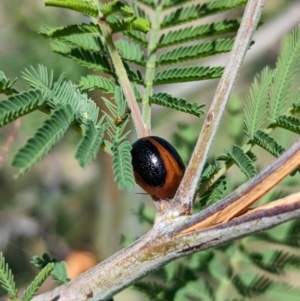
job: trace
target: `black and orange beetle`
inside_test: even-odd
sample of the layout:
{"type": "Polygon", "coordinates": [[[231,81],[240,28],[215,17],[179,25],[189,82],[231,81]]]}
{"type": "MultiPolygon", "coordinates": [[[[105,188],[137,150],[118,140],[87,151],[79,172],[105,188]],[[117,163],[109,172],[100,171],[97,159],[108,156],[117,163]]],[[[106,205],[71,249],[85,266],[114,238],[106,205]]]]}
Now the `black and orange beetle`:
{"type": "Polygon", "coordinates": [[[138,139],[133,145],[131,153],[132,157],[132,162],[136,183],[155,199],[169,199],[173,198],[184,174],[185,166],[180,156],[174,147],[169,142],[159,137],[153,136],[149,136],[138,139]]]}

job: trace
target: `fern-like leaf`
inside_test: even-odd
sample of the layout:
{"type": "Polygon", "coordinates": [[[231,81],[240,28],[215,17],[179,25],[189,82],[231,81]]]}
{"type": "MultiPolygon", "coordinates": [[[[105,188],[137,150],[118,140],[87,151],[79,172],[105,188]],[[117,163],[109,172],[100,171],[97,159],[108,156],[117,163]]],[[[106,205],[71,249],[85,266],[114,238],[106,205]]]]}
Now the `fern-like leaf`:
{"type": "Polygon", "coordinates": [[[183,23],[191,21],[213,14],[228,10],[237,7],[242,6],[247,3],[247,0],[217,0],[201,5],[199,4],[186,7],[181,7],[167,15],[164,18],[161,25],[161,28],[166,28],[172,26],[178,25],[183,23]]]}
{"type": "Polygon", "coordinates": [[[99,128],[96,128],[94,124],[91,120],[88,120],[86,124],[84,126],[84,131],[83,136],[78,145],[76,150],[75,157],[78,161],[81,166],[85,168],[87,166],[96,158],[98,152],[100,147],[103,142],[104,134],[108,127],[108,123],[106,123],[99,128]]]}
{"type": "Polygon", "coordinates": [[[162,54],[157,61],[157,66],[167,65],[169,64],[183,62],[206,57],[207,56],[215,55],[231,51],[235,39],[219,39],[221,40],[210,41],[203,43],[190,46],[186,46],[177,48],[162,54]]]}
{"type": "Polygon", "coordinates": [[[266,262],[262,257],[260,253],[251,253],[250,252],[249,257],[254,264],[263,270],[274,274],[279,274],[283,273],[286,268],[291,264],[294,268],[299,267],[300,263],[300,257],[296,255],[283,252],[284,251],[275,251],[271,259],[270,259],[266,262]]]}
{"type": "Polygon", "coordinates": [[[104,18],[106,18],[110,15],[115,13],[119,13],[126,16],[132,16],[134,13],[132,9],[131,8],[120,1],[116,0],[100,5],[99,8],[99,10],[103,15],[104,18]]]}
{"type": "Polygon", "coordinates": [[[164,106],[170,108],[175,109],[182,112],[188,113],[194,115],[198,117],[202,115],[205,113],[202,109],[205,105],[203,104],[199,105],[198,103],[188,103],[185,99],[181,98],[181,99],[176,98],[169,94],[165,93],[156,93],[158,94],[154,94],[150,97],[150,101],[152,104],[156,104],[164,106]]]}
{"type": "Polygon", "coordinates": [[[42,107],[46,103],[49,98],[48,96],[44,94],[39,90],[31,90],[13,95],[6,100],[0,102],[0,126],[3,126],[13,121],[18,118],[27,114],[37,109],[42,107]]]}
{"type": "Polygon", "coordinates": [[[206,206],[210,205],[220,200],[223,196],[223,194],[226,189],[226,185],[225,176],[222,176],[217,180],[210,186],[208,190],[205,191],[203,195],[199,198],[199,200],[201,207],[202,208],[206,206]]]}
{"type": "Polygon", "coordinates": [[[27,141],[26,145],[19,150],[16,155],[13,161],[13,166],[19,167],[20,169],[17,175],[21,175],[28,170],[35,164],[48,154],[51,149],[63,136],[74,119],[74,115],[73,108],[69,105],[64,106],[60,105],[53,111],[50,116],[45,122],[42,127],[38,129],[34,136],[27,141]]]}
{"type": "Polygon", "coordinates": [[[150,22],[144,19],[136,17],[129,17],[129,18],[114,20],[113,22],[109,22],[111,28],[113,33],[121,32],[130,30],[131,31],[137,31],[145,34],[146,33],[150,30],[150,22]]]}
{"type": "Polygon", "coordinates": [[[11,82],[6,76],[3,71],[0,70],[0,94],[10,95],[17,92],[13,87],[13,86],[17,80],[17,78],[16,78],[11,82]]]}
{"type": "Polygon", "coordinates": [[[259,131],[256,131],[253,137],[253,142],[261,147],[273,155],[273,156],[277,157],[285,151],[285,149],[272,137],[268,135],[268,134],[261,130],[257,130],[259,131]]]}
{"type": "Polygon", "coordinates": [[[118,185],[119,189],[124,190],[132,190],[135,184],[135,183],[131,161],[131,146],[129,142],[125,141],[118,145],[118,141],[114,138],[113,141],[113,145],[112,149],[113,153],[113,168],[114,176],[115,180],[118,185]]]}
{"type": "Polygon", "coordinates": [[[300,89],[299,87],[294,95],[293,94],[291,98],[292,108],[293,106],[292,110],[292,113],[300,113],[300,89]]]}
{"type": "Polygon", "coordinates": [[[208,163],[206,163],[203,169],[203,171],[201,175],[201,183],[206,182],[206,181],[211,179],[212,176],[220,170],[220,164],[218,161],[217,163],[213,165],[208,163]]]}
{"type": "Polygon", "coordinates": [[[225,152],[235,163],[239,168],[248,178],[252,178],[257,173],[252,161],[246,153],[245,155],[245,153],[240,146],[234,144],[232,152],[228,152],[228,151],[225,152]]]}
{"type": "Polygon", "coordinates": [[[83,24],[78,24],[61,27],[55,29],[43,28],[39,31],[40,34],[45,37],[58,38],[66,37],[67,36],[85,34],[89,34],[93,35],[102,33],[101,32],[99,27],[97,24],[91,23],[90,24],[82,23],[83,24]]]}
{"type": "Polygon", "coordinates": [[[61,285],[66,283],[70,281],[67,274],[67,266],[65,261],[60,261],[62,262],[55,262],[54,268],[53,269],[50,275],[55,282],[61,285]]]}
{"type": "Polygon", "coordinates": [[[277,117],[275,121],[275,124],[280,127],[291,131],[295,133],[300,134],[300,119],[293,116],[287,116],[283,115],[278,117],[277,117]]]}
{"type": "Polygon", "coordinates": [[[232,33],[237,31],[240,25],[240,20],[230,20],[228,21],[221,21],[209,24],[202,25],[193,27],[193,26],[188,27],[173,31],[170,31],[166,34],[162,35],[159,41],[158,48],[161,48],[183,43],[183,42],[187,42],[199,39],[204,38],[210,37],[227,33],[232,33]]]}
{"type": "Polygon", "coordinates": [[[44,282],[49,276],[53,269],[55,264],[54,263],[50,263],[45,267],[40,272],[35,278],[34,280],[25,291],[21,299],[21,301],[30,301],[33,297],[37,291],[44,282]]]}
{"type": "Polygon", "coordinates": [[[269,116],[272,121],[282,114],[286,103],[289,96],[289,91],[291,87],[292,83],[297,71],[300,66],[300,27],[299,25],[285,41],[284,41],[280,57],[278,59],[276,68],[274,71],[274,81],[272,87],[270,91],[269,110],[269,116]]]}
{"type": "Polygon", "coordinates": [[[111,81],[101,76],[91,75],[86,76],[88,77],[81,77],[81,79],[79,83],[79,88],[82,90],[88,90],[90,91],[98,89],[106,93],[113,94],[115,90],[115,84],[111,81]]]}
{"type": "MultiPolygon", "coordinates": [[[[79,48],[90,51],[96,52],[103,55],[105,54],[106,55],[107,53],[104,47],[100,38],[89,35],[85,35],[84,34],[80,35],[73,35],[59,39],[63,42],[67,42],[68,45],[75,48],[79,48]]],[[[72,51],[70,49],[68,52],[72,51]]]]}
{"type": "Polygon", "coordinates": [[[135,42],[139,43],[142,46],[146,48],[147,48],[148,42],[147,36],[144,34],[138,31],[123,31],[122,33],[135,42]]]}
{"type": "Polygon", "coordinates": [[[250,298],[255,297],[263,293],[269,288],[272,283],[273,282],[269,279],[263,276],[259,277],[257,277],[248,285],[246,285],[241,278],[237,275],[232,279],[232,282],[240,294],[244,297],[248,297],[250,298]]]}
{"type": "Polygon", "coordinates": [[[0,252],[0,286],[8,293],[9,297],[14,298],[18,297],[17,296],[17,290],[15,286],[14,278],[10,269],[9,268],[7,263],[6,263],[4,258],[2,252],[0,252]]]}
{"type": "Polygon", "coordinates": [[[139,65],[144,66],[146,65],[146,63],[143,51],[140,48],[137,44],[133,43],[129,43],[125,40],[118,40],[118,41],[114,43],[120,52],[121,57],[127,61],[132,62],[139,65]]]}
{"type": "Polygon", "coordinates": [[[193,1],[194,0],[165,0],[163,3],[163,8],[164,10],[170,8],[174,8],[176,6],[185,4],[185,3],[193,1]]]}
{"type": "Polygon", "coordinates": [[[111,68],[109,64],[108,60],[105,56],[98,54],[100,53],[89,51],[84,50],[86,49],[79,49],[77,48],[75,49],[69,46],[64,43],[57,41],[53,42],[51,45],[53,51],[62,55],[68,57],[82,65],[86,67],[95,71],[105,72],[107,73],[111,73],[111,68]]]}
{"type": "Polygon", "coordinates": [[[257,130],[261,128],[263,124],[266,119],[266,108],[268,97],[268,91],[272,82],[272,71],[268,68],[264,68],[259,77],[255,77],[254,81],[248,94],[244,114],[245,112],[245,120],[244,118],[246,129],[246,134],[250,139],[254,139],[254,136],[257,130]]]}
{"type": "Polygon", "coordinates": [[[166,70],[159,72],[155,75],[154,81],[154,85],[158,85],[165,84],[181,82],[195,81],[202,80],[219,78],[223,75],[224,67],[215,67],[193,66],[195,67],[191,67],[179,68],[174,68],[166,70]]]}
{"type": "Polygon", "coordinates": [[[45,0],[44,2],[46,6],[52,6],[70,9],[80,12],[80,13],[94,17],[98,17],[99,11],[96,5],[94,5],[91,1],[85,0],[45,0]]]}
{"type": "MultiPolygon", "coordinates": [[[[22,76],[29,86],[35,89],[39,89],[44,91],[48,91],[52,88],[53,84],[54,74],[52,69],[49,73],[48,70],[44,65],[39,64],[36,70],[32,65],[29,69],[25,69],[22,73],[22,76]]],[[[63,76],[62,75],[60,81],[65,77],[63,76]]]]}
{"type": "Polygon", "coordinates": [[[154,1],[150,0],[138,0],[139,2],[153,9],[155,8],[156,4],[154,1]]]}

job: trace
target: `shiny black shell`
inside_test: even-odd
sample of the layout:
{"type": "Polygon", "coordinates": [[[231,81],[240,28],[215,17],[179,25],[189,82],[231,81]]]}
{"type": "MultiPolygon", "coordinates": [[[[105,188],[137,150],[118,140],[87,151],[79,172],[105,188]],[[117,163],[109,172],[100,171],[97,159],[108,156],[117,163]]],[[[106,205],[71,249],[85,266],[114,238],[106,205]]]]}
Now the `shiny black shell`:
{"type": "Polygon", "coordinates": [[[185,166],[180,156],[174,147],[167,141],[162,138],[154,136],[140,138],[133,144],[131,153],[132,157],[132,161],[136,182],[148,193],[158,198],[169,198],[173,196],[178,187],[185,170],[185,166]]]}

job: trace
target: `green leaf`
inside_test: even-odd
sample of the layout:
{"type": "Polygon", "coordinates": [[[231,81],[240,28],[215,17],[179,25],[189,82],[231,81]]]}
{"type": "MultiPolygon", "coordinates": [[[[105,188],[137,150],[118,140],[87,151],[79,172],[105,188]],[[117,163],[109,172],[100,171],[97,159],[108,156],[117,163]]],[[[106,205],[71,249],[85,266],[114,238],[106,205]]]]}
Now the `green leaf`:
{"type": "Polygon", "coordinates": [[[36,268],[41,269],[43,269],[45,267],[50,263],[55,263],[58,261],[54,258],[50,258],[52,257],[47,253],[43,253],[42,258],[36,255],[33,256],[31,261],[29,262],[32,263],[36,268]]]}
{"type": "Polygon", "coordinates": [[[136,17],[129,17],[129,18],[114,20],[113,22],[109,22],[113,34],[118,32],[129,31],[137,31],[145,34],[146,33],[150,30],[150,22],[144,19],[136,17]]]}
{"type": "Polygon", "coordinates": [[[13,161],[13,166],[19,167],[20,169],[17,175],[18,176],[24,173],[31,168],[46,155],[48,154],[51,149],[63,136],[74,119],[74,111],[70,105],[63,106],[59,104],[57,108],[52,112],[50,116],[45,122],[42,127],[39,128],[32,138],[29,139],[24,147],[21,148],[17,153],[13,161]]]}
{"type": "Polygon", "coordinates": [[[91,1],[87,0],[45,0],[44,2],[46,6],[52,6],[70,9],[73,10],[80,12],[83,14],[88,15],[94,17],[98,17],[99,11],[96,5],[94,5],[91,1]]]}
{"type": "Polygon", "coordinates": [[[242,6],[247,3],[247,0],[217,0],[201,5],[199,4],[186,7],[181,7],[170,13],[165,16],[161,24],[161,28],[165,28],[178,25],[183,23],[192,21],[213,14],[219,13],[233,8],[242,6]]]}
{"type": "Polygon", "coordinates": [[[198,117],[204,114],[205,112],[201,109],[206,105],[202,104],[200,105],[197,103],[188,103],[185,99],[181,98],[180,99],[176,98],[169,94],[165,93],[156,93],[158,94],[153,94],[150,98],[151,105],[152,104],[156,104],[164,106],[170,108],[175,109],[179,111],[194,115],[198,117]]]}
{"type": "Polygon", "coordinates": [[[104,56],[96,52],[89,51],[83,50],[85,49],[75,48],[75,49],[69,46],[62,42],[55,41],[54,43],[51,43],[52,50],[55,52],[72,59],[73,60],[86,67],[95,71],[99,71],[109,73],[111,73],[111,68],[107,58],[104,56]]]}
{"type": "MultiPolygon", "coordinates": [[[[43,65],[39,64],[36,70],[32,65],[29,69],[26,69],[22,72],[22,76],[29,86],[38,89],[49,92],[49,89],[52,89],[53,85],[54,74],[52,69],[49,73],[47,68],[43,65]]],[[[58,82],[63,80],[64,76],[63,74],[58,81],[58,82]]]]}
{"type": "Polygon", "coordinates": [[[224,67],[218,67],[190,66],[192,67],[179,68],[175,68],[169,69],[159,72],[155,76],[154,81],[154,85],[158,85],[165,84],[181,82],[195,81],[202,80],[219,78],[223,75],[224,67]]]}
{"type": "Polygon", "coordinates": [[[57,283],[61,285],[66,283],[70,281],[70,280],[68,277],[67,270],[67,266],[65,261],[60,261],[62,262],[55,262],[54,268],[50,274],[53,280],[57,283]]]}
{"type": "Polygon", "coordinates": [[[99,109],[94,101],[88,98],[86,94],[80,93],[80,91],[73,86],[75,85],[71,82],[63,82],[62,84],[56,87],[55,91],[55,95],[51,101],[54,105],[54,107],[61,105],[65,106],[70,104],[70,106],[76,114],[75,116],[76,120],[83,124],[85,120],[89,119],[96,123],[99,118],[99,109]]]}
{"type": "Polygon", "coordinates": [[[142,51],[138,45],[134,43],[130,43],[125,40],[119,40],[115,42],[115,44],[118,49],[120,53],[120,56],[127,61],[137,64],[141,66],[145,66],[147,64],[146,63],[143,51],[142,51]]]}
{"type": "Polygon", "coordinates": [[[130,38],[132,40],[138,43],[142,46],[146,48],[148,44],[148,40],[146,35],[140,32],[136,31],[123,31],[122,33],[126,36],[130,38]]]}
{"type": "Polygon", "coordinates": [[[98,89],[106,93],[113,94],[114,94],[115,90],[115,84],[111,81],[99,75],[100,76],[94,75],[89,75],[86,77],[81,77],[81,79],[79,83],[79,88],[82,90],[87,90],[92,91],[98,89]]]}
{"type": "Polygon", "coordinates": [[[283,115],[278,117],[275,119],[275,124],[280,127],[291,131],[295,133],[300,134],[300,119],[292,116],[287,116],[283,115]]]}
{"type": "Polygon", "coordinates": [[[80,34],[82,35],[71,35],[67,37],[60,38],[61,43],[62,42],[66,42],[68,43],[66,44],[71,46],[69,51],[67,53],[71,51],[72,48],[79,48],[90,51],[97,52],[98,54],[107,55],[107,52],[104,47],[100,38],[101,37],[93,37],[95,36],[80,34]]]}
{"type": "Polygon", "coordinates": [[[248,94],[246,102],[245,111],[245,118],[244,122],[247,130],[245,132],[250,139],[254,139],[254,134],[255,136],[256,131],[260,129],[265,121],[266,121],[267,113],[266,109],[268,97],[268,92],[270,88],[272,81],[272,71],[267,67],[262,70],[260,76],[256,76],[248,94]]]}
{"type": "Polygon", "coordinates": [[[139,0],[137,1],[153,9],[155,8],[156,4],[157,3],[155,3],[151,0],[139,0]]]}
{"type": "Polygon", "coordinates": [[[117,139],[113,138],[113,145],[112,149],[113,153],[113,169],[115,182],[118,183],[119,189],[124,190],[132,190],[135,185],[135,183],[131,161],[131,146],[129,142],[125,141],[118,145],[117,139]]]}
{"type": "Polygon", "coordinates": [[[17,78],[15,78],[11,83],[10,81],[6,76],[3,71],[0,70],[0,92],[1,94],[10,95],[18,92],[13,88],[13,86],[17,80],[17,78]]]}
{"type": "Polygon", "coordinates": [[[48,96],[44,94],[39,90],[30,90],[25,92],[12,95],[6,100],[0,102],[0,126],[3,126],[15,120],[20,117],[25,115],[44,106],[49,98],[48,96]]]}
{"type": "Polygon", "coordinates": [[[292,113],[300,113],[300,89],[299,87],[294,95],[292,95],[291,100],[292,105],[293,109],[292,108],[292,113]]]}
{"type": "Polygon", "coordinates": [[[257,130],[254,135],[253,138],[253,142],[261,147],[270,153],[274,156],[277,157],[285,151],[285,149],[272,137],[268,135],[268,134],[261,130],[257,130]]]}
{"type": "Polygon", "coordinates": [[[14,278],[10,269],[9,268],[7,263],[6,263],[2,252],[0,252],[0,284],[2,288],[6,291],[10,298],[16,298],[18,293],[16,288],[14,278]]]}
{"type": "Polygon", "coordinates": [[[164,0],[163,5],[163,9],[174,8],[176,6],[185,4],[185,3],[193,1],[194,0],[164,0]]]}
{"type": "Polygon", "coordinates": [[[37,291],[41,286],[44,282],[49,276],[53,269],[55,264],[53,263],[49,263],[46,267],[41,270],[39,274],[36,276],[34,280],[25,291],[21,299],[23,301],[30,301],[33,297],[37,291]]]}
{"type": "Polygon", "coordinates": [[[300,66],[300,26],[298,26],[284,41],[281,52],[280,56],[277,62],[276,68],[274,71],[274,75],[272,87],[270,91],[269,99],[269,111],[268,109],[269,116],[272,121],[276,119],[279,115],[283,114],[284,109],[289,95],[289,91],[291,87],[297,71],[300,66]]]}
{"type": "Polygon", "coordinates": [[[151,19],[149,14],[144,8],[137,5],[138,6],[134,7],[135,10],[135,14],[136,16],[146,20],[149,22],[150,22],[150,18],[151,19]]]}
{"type": "Polygon", "coordinates": [[[168,65],[173,63],[177,63],[206,57],[207,56],[215,55],[231,51],[235,39],[219,39],[221,40],[210,41],[203,43],[198,44],[189,46],[180,47],[164,53],[158,58],[157,62],[157,66],[168,65]]]}
{"type": "Polygon", "coordinates": [[[97,24],[91,23],[90,24],[82,23],[83,24],[78,24],[66,26],[61,27],[53,29],[47,28],[42,28],[39,32],[42,36],[46,37],[57,38],[67,37],[73,35],[89,34],[93,35],[100,34],[101,32],[99,27],[97,24]]]}
{"type": "Polygon", "coordinates": [[[237,20],[221,21],[209,24],[202,25],[193,27],[193,26],[183,28],[178,30],[170,31],[163,35],[161,37],[159,41],[158,48],[166,47],[191,41],[204,38],[211,37],[227,33],[232,33],[237,31],[240,25],[241,20],[237,20]]]}
{"type": "Polygon", "coordinates": [[[253,279],[250,284],[246,285],[239,275],[235,275],[237,276],[233,277],[232,282],[235,287],[242,296],[245,297],[251,298],[260,295],[266,291],[271,286],[272,282],[271,280],[263,276],[258,276],[253,279]]]}
{"type": "Polygon", "coordinates": [[[110,15],[115,13],[119,13],[126,16],[132,16],[134,13],[132,9],[128,6],[121,2],[117,0],[115,0],[104,4],[102,4],[99,6],[99,10],[103,15],[104,19],[110,15]]]}
{"type": "Polygon", "coordinates": [[[103,142],[105,132],[109,126],[107,122],[99,128],[96,128],[94,123],[89,119],[83,127],[84,130],[82,139],[79,142],[76,149],[75,157],[78,161],[81,166],[85,168],[95,159],[98,153],[100,147],[103,142]]]}
{"type": "Polygon", "coordinates": [[[204,208],[206,206],[213,204],[218,201],[223,197],[224,192],[226,189],[226,185],[225,176],[222,176],[214,182],[201,196],[199,199],[198,199],[201,205],[201,208],[204,208]]]}
{"type": "Polygon", "coordinates": [[[206,182],[206,181],[211,179],[220,169],[220,167],[221,167],[219,162],[216,162],[218,163],[211,165],[213,164],[206,163],[204,166],[203,171],[201,175],[201,183],[206,182]]]}
{"type": "Polygon", "coordinates": [[[232,152],[225,152],[235,163],[244,174],[249,178],[251,178],[257,174],[255,173],[257,173],[252,161],[246,153],[245,155],[245,153],[240,146],[234,144],[232,152]]]}
{"type": "Polygon", "coordinates": [[[258,266],[261,269],[270,273],[275,274],[282,274],[290,265],[294,268],[299,267],[300,263],[300,257],[294,254],[291,254],[287,252],[279,251],[274,251],[272,255],[272,257],[267,260],[263,257],[263,253],[254,252],[249,254],[249,257],[254,265],[258,266]]]}

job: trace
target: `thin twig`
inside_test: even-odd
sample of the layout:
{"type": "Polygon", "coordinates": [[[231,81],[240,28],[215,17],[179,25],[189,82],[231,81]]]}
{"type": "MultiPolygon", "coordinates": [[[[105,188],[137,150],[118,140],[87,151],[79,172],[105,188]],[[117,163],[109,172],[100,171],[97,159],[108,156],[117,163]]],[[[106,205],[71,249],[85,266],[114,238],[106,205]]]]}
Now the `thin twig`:
{"type": "Polygon", "coordinates": [[[247,5],[245,11],[239,31],[235,40],[228,64],[220,81],[214,98],[208,113],[189,164],[184,177],[178,190],[172,202],[169,207],[169,213],[173,216],[184,214],[191,211],[194,196],[198,182],[210,148],[221,120],[224,110],[234,86],[242,64],[244,59],[261,14],[265,0],[250,0],[247,5]]]}
{"type": "Polygon", "coordinates": [[[169,262],[177,258],[228,242],[234,239],[276,226],[284,222],[300,216],[300,192],[297,193],[258,208],[240,217],[212,228],[195,231],[181,235],[171,235],[174,229],[176,231],[190,218],[185,216],[179,217],[171,222],[166,220],[164,216],[158,216],[155,224],[150,232],[127,248],[122,250],[72,281],[49,292],[36,297],[31,301],[72,301],[85,300],[96,301],[106,300],[121,290],[169,262]]]}
{"type": "Polygon", "coordinates": [[[125,69],[121,59],[115,46],[112,39],[112,35],[111,30],[108,24],[104,20],[100,19],[98,23],[101,29],[108,50],[120,84],[126,100],[130,109],[131,109],[131,114],[138,137],[149,136],[151,130],[146,128],[143,122],[141,114],[136,100],[129,80],[125,69]]]}
{"type": "Polygon", "coordinates": [[[183,230],[181,231],[179,235],[214,226],[214,225],[223,223],[231,220],[241,215],[248,210],[249,207],[261,197],[274,187],[284,178],[297,168],[300,164],[299,158],[300,156],[300,137],[291,147],[278,158],[273,163],[252,179],[240,187],[230,195],[199,213],[191,217],[185,224],[181,226],[183,230]]]}

